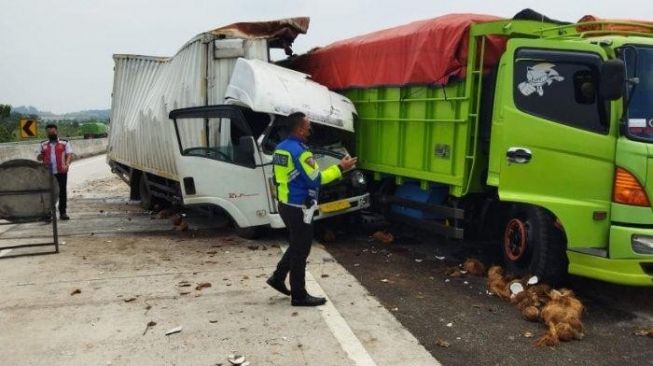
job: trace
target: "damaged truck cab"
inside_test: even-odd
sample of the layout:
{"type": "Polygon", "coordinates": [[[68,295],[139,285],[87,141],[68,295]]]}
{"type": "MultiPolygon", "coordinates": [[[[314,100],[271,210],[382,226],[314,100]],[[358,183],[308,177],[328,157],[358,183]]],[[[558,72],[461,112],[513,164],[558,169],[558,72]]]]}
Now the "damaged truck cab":
{"type": "MultiPolygon", "coordinates": [[[[234,67],[223,105],[177,109],[170,112],[169,118],[173,121],[179,147],[178,167],[182,183],[182,198],[184,206],[207,205],[223,209],[241,229],[248,228],[253,232],[264,225],[281,229],[284,225],[277,210],[276,188],[272,171],[272,157],[275,146],[289,134],[282,118],[299,109],[307,115],[313,126],[313,134],[308,142],[321,169],[337,164],[348,152],[345,143],[353,140],[355,108],[349,100],[308,79],[307,75],[257,60],[238,59],[234,67]]],[[[321,188],[319,192],[320,207],[313,218],[317,220],[369,207],[369,197],[364,176],[357,170],[346,172],[342,179],[321,188]]]]}
{"type": "MultiPolygon", "coordinates": [[[[172,204],[197,208],[209,214],[226,216],[233,222],[242,236],[254,237],[266,226],[277,228],[284,226],[277,212],[270,154],[286,133],[282,125],[283,117],[297,111],[305,112],[313,124],[314,134],[309,143],[321,167],[326,168],[344,156],[354,139],[353,121],[356,111],[350,100],[310,80],[308,76],[270,63],[271,51],[282,48],[288,54],[292,53],[290,47],[296,36],[307,32],[309,18],[290,18],[270,22],[236,23],[199,34],[188,42],[173,57],[159,57],[114,54],[115,61],[111,119],[107,159],[113,171],[130,185],[130,199],[139,200],[145,209],[172,204]]],[[[321,207],[314,218],[319,219],[360,210],[370,205],[365,178],[359,171],[351,171],[340,180],[322,188],[319,196],[321,207]]]]}

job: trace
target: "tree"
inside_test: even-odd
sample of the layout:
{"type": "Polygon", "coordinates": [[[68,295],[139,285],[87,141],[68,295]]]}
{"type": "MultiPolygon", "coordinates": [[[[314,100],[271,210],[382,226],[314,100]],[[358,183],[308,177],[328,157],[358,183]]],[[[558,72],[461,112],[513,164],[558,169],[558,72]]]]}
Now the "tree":
{"type": "Polygon", "coordinates": [[[0,104],[0,118],[6,118],[10,116],[12,107],[10,106],[12,105],[4,104],[0,104]]]}

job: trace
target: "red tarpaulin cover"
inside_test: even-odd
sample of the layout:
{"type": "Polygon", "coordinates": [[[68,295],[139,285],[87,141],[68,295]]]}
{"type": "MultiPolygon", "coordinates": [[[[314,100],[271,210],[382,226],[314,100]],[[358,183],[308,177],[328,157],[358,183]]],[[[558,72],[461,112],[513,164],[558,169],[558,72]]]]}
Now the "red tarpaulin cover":
{"type": "MultiPolygon", "coordinates": [[[[392,86],[415,84],[430,84],[445,85],[453,78],[464,78],[466,70],[470,26],[474,24],[500,20],[501,18],[486,15],[466,14],[452,14],[436,18],[414,22],[337,42],[300,56],[292,62],[291,67],[311,75],[314,80],[332,89],[343,89],[355,87],[392,86]]],[[[501,37],[491,37],[486,45],[486,66],[496,64],[505,47],[505,39],[501,37]]]]}

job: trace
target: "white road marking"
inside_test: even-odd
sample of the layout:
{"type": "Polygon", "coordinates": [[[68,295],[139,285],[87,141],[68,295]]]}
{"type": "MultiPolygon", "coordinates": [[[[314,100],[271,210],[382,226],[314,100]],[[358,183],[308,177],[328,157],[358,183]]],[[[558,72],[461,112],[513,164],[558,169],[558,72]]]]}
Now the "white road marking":
{"type": "MultiPolygon", "coordinates": [[[[376,363],[349,326],[345,319],[336,308],[322,288],[309,271],[306,271],[306,284],[308,292],[325,297],[328,300],[326,304],[318,307],[322,317],[333,335],[339,343],[341,347],[356,366],[377,366],[376,363]]],[[[286,251],[288,245],[281,245],[282,252],[286,251]]]]}

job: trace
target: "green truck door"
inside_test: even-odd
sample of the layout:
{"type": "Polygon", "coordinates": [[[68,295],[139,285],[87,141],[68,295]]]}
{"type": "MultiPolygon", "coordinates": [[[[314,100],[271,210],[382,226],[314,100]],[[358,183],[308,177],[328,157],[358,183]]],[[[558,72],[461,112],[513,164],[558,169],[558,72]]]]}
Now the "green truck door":
{"type": "Polygon", "coordinates": [[[501,62],[495,102],[492,130],[490,167],[488,184],[497,185],[501,201],[527,203],[546,208],[559,218],[565,230],[569,249],[607,246],[609,227],[609,215],[614,167],[615,145],[614,128],[610,128],[610,106],[598,97],[599,73],[603,51],[596,45],[574,44],[574,50],[565,48],[560,42],[541,40],[512,40],[501,62]]]}

